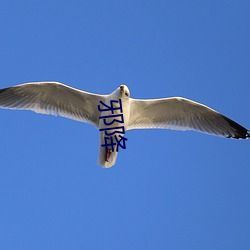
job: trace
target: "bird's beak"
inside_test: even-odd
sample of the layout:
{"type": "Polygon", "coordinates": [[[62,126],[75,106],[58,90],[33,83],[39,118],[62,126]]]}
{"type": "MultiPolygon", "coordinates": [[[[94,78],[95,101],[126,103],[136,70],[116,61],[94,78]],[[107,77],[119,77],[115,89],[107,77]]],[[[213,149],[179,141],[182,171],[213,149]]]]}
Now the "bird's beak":
{"type": "Polygon", "coordinates": [[[120,85],[121,92],[123,93],[124,91],[124,86],[122,85],[120,85]]]}

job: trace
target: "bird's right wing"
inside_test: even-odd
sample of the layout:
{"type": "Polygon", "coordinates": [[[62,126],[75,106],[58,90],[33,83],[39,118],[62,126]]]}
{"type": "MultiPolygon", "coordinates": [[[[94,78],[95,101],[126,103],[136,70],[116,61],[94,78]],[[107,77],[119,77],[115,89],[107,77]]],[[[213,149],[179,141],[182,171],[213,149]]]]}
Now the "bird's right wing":
{"type": "Polygon", "coordinates": [[[240,138],[244,139],[250,136],[250,132],[245,128],[214,110],[202,104],[180,97],[175,97],[171,98],[155,99],[150,100],[130,99],[131,108],[130,109],[130,121],[127,130],[136,129],[163,128],[177,130],[194,130],[206,133],[225,137],[240,138]]]}
{"type": "Polygon", "coordinates": [[[78,90],[57,82],[33,82],[19,85],[3,89],[0,89],[0,108],[27,110],[31,110],[40,113],[45,114],[58,115],[80,121],[90,123],[97,127],[98,127],[100,112],[98,108],[99,101],[105,101],[105,95],[99,95],[78,90]]]}

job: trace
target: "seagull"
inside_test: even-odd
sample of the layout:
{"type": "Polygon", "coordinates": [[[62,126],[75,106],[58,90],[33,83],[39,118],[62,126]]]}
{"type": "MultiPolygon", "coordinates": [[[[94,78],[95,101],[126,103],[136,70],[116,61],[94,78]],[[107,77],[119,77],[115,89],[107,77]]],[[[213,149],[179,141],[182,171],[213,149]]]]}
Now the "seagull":
{"type": "Polygon", "coordinates": [[[156,99],[136,99],[130,98],[130,92],[128,87],[124,83],[109,95],[103,95],[91,93],[76,89],[58,82],[32,82],[18,85],[8,88],[0,89],[0,108],[23,110],[31,110],[43,114],[57,115],[75,120],[92,124],[99,130],[100,138],[98,165],[107,168],[113,167],[116,162],[118,151],[113,149],[112,141],[118,145],[118,139],[129,130],[138,129],[154,129],[152,128],[179,130],[193,130],[214,135],[228,138],[245,139],[250,137],[250,131],[232,120],[212,109],[200,103],[181,97],[175,97],[156,99]],[[117,130],[111,129],[116,127],[123,127],[123,131],[117,137],[117,130]],[[120,120],[111,118],[121,116],[120,120]],[[114,106],[111,110],[111,101],[114,106]],[[107,138],[111,139],[109,144],[107,138]],[[119,101],[121,105],[118,105],[119,101]]]}

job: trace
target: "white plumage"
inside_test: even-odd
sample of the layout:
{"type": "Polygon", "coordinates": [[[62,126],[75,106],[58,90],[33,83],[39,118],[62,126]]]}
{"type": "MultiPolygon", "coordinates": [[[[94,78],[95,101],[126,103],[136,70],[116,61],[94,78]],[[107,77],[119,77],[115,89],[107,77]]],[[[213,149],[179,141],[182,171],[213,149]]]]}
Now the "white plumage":
{"type": "MultiPolygon", "coordinates": [[[[156,128],[180,130],[194,130],[228,138],[240,138],[245,139],[250,137],[250,132],[245,128],[214,110],[204,105],[184,98],[178,97],[147,100],[134,99],[130,98],[130,93],[127,85],[122,85],[109,95],[100,95],[78,90],[57,82],[36,82],[23,84],[8,88],[0,89],[0,108],[33,110],[38,113],[47,114],[58,115],[83,122],[90,123],[99,129],[107,127],[99,117],[108,115],[107,111],[102,112],[98,110],[98,105],[102,102],[109,105],[111,100],[117,100],[121,99],[123,111],[124,123],[125,131],[133,129],[143,129],[156,128]]],[[[115,164],[118,152],[113,152],[107,153],[104,147],[101,146],[104,142],[104,131],[100,131],[100,150],[98,164],[107,168],[115,164]]],[[[121,126],[118,122],[112,126],[121,126]]],[[[118,114],[117,110],[114,114],[118,114]]]]}

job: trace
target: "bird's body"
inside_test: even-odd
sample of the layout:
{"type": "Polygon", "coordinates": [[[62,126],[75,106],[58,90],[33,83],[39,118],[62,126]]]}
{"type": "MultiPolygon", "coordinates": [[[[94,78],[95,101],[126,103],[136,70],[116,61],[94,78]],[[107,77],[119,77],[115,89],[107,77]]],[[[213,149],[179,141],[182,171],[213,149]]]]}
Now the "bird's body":
{"type": "MultiPolygon", "coordinates": [[[[113,124],[111,126],[109,125],[105,125],[104,123],[104,119],[99,119],[99,129],[109,129],[113,127],[124,127],[124,132],[126,132],[126,127],[127,129],[130,113],[130,99],[122,96],[121,93],[120,88],[118,88],[106,98],[105,104],[109,106],[110,106],[111,101],[116,101],[118,102],[113,104],[117,109],[113,111],[112,115],[110,111],[104,111],[100,113],[100,117],[103,117],[113,115],[118,115],[116,116],[122,115],[123,117],[123,123],[116,122],[112,123],[112,122],[114,118],[110,117],[105,119],[105,120],[107,124],[111,123],[113,124]],[[121,99],[122,107],[122,113],[118,106],[120,106],[118,100],[121,99]]],[[[107,153],[105,147],[101,147],[105,142],[105,137],[108,137],[105,135],[105,131],[100,131],[100,146],[98,161],[98,164],[107,168],[113,166],[116,161],[116,160],[118,153],[116,150],[112,150],[109,146],[109,150],[107,153]]],[[[107,131],[110,134],[114,133],[114,134],[109,137],[112,137],[112,142],[116,142],[115,136],[115,131],[117,131],[117,129],[112,129],[107,131]]],[[[115,117],[118,121],[122,119],[117,119],[119,117],[115,117]]]]}
{"type": "Polygon", "coordinates": [[[130,93],[127,85],[122,85],[109,95],[100,95],[78,90],[57,82],[37,82],[23,84],[8,88],[0,89],[0,108],[32,110],[39,113],[46,114],[58,115],[83,122],[90,123],[100,130],[100,146],[98,164],[106,168],[112,167],[116,161],[118,153],[117,150],[113,150],[112,146],[103,146],[106,142],[107,133],[112,140],[118,144],[117,138],[121,137],[121,133],[116,134],[118,129],[111,129],[118,127],[123,131],[123,137],[127,130],[156,128],[180,130],[194,130],[206,133],[229,138],[244,139],[250,137],[250,133],[247,129],[230,119],[220,114],[216,111],[204,105],[181,97],[177,97],[147,100],[136,99],[130,98],[130,93]],[[109,107],[113,101],[115,109],[111,111],[102,107],[101,103],[109,107]],[[121,103],[122,108],[118,108],[121,103]],[[111,115],[113,117],[106,117],[111,115]]]}

